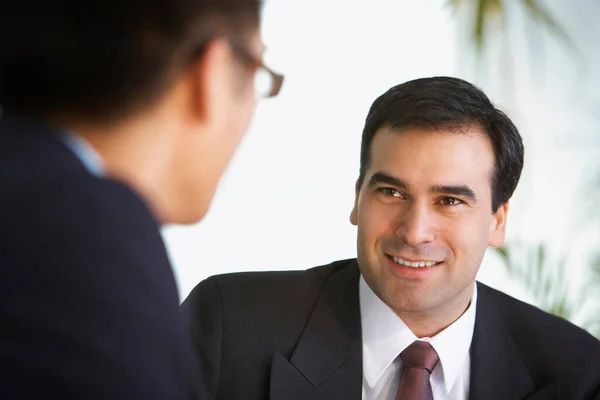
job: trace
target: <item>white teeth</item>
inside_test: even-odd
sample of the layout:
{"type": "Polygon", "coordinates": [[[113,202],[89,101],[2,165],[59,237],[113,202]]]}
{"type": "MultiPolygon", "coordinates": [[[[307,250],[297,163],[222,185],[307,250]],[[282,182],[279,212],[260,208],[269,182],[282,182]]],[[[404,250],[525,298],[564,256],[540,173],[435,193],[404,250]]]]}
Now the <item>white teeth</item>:
{"type": "Polygon", "coordinates": [[[438,263],[438,262],[431,261],[427,261],[411,262],[407,261],[395,256],[392,256],[393,261],[401,265],[402,265],[413,268],[418,268],[429,267],[434,265],[438,263]]]}

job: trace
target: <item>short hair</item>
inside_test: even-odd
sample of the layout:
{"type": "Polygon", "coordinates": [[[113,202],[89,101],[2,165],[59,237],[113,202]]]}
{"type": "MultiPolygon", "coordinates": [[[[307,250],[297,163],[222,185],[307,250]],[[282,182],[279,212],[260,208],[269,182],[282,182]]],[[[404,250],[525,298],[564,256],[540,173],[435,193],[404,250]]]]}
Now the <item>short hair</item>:
{"type": "Polygon", "coordinates": [[[104,121],[120,118],[149,105],[158,100],[181,72],[201,55],[207,44],[214,38],[221,37],[243,41],[259,27],[262,2],[258,0],[110,0],[88,2],[77,0],[46,1],[41,0],[3,0],[0,6],[0,105],[3,111],[37,117],[46,117],[56,113],[97,121],[104,121]]]}
{"type": "Polygon", "coordinates": [[[495,108],[487,96],[477,87],[461,79],[450,77],[434,77],[413,80],[393,87],[374,101],[367,116],[362,136],[359,183],[363,182],[371,157],[370,151],[373,139],[378,130],[385,126],[395,130],[411,128],[430,129],[440,131],[462,132],[466,128],[475,126],[481,129],[491,141],[494,150],[495,162],[492,179],[492,211],[496,212],[501,205],[509,200],[515,190],[522,171],[524,160],[524,148],[521,137],[515,125],[503,112],[495,108]]]}

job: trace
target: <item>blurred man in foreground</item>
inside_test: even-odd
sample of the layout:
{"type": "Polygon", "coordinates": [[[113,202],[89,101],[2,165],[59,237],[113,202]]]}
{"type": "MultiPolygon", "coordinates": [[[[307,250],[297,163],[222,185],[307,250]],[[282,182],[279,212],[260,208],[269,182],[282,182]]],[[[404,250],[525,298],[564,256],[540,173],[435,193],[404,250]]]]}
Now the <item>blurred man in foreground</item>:
{"type": "Polygon", "coordinates": [[[205,215],[220,177],[249,124],[257,95],[275,96],[283,79],[263,65],[259,0],[169,0],[84,2],[67,0],[58,3],[33,0],[5,0],[0,7],[0,242],[0,399],[43,398],[78,399],[186,399],[194,392],[202,396],[203,382],[197,380],[180,323],[178,293],[159,230],[161,223],[195,223],[205,215]],[[266,85],[256,89],[253,84],[257,76],[267,77],[266,85]]]}

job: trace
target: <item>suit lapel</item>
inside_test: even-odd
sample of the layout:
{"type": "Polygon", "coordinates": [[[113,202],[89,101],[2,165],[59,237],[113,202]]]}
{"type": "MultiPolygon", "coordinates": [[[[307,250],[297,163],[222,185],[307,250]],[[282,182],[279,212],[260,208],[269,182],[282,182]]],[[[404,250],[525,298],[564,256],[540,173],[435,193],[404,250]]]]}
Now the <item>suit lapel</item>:
{"type": "Polygon", "coordinates": [[[354,261],[332,274],[326,281],[296,348],[289,361],[279,353],[274,355],[271,373],[270,400],[299,400],[303,399],[320,400],[329,399],[360,400],[362,389],[362,350],[360,313],[358,291],[359,274],[357,263],[354,261]]]}
{"type": "Polygon", "coordinates": [[[487,287],[478,283],[478,298],[476,311],[476,320],[471,348],[471,367],[470,400],[477,400],[483,399],[490,400],[522,400],[534,394],[535,386],[504,323],[500,314],[500,309],[495,299],[491,297],[487,287]]]}
{"type": "Polygon", "coordinates": [[[555,381],[545,386],[541,389],[537,391],[531,396],[526,398],[525,400],[558,400],[561,398],[560,391],[560,385],[558,381],[555,381]]]}

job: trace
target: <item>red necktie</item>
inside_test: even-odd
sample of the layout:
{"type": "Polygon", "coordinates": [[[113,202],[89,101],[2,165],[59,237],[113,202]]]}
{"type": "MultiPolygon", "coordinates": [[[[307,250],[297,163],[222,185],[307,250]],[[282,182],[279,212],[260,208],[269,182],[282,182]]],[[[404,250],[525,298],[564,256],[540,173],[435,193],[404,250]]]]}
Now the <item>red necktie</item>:
{"type": "Polygon", "coordinates": [[[429,343],[422,341],[415,341],[402,352],[399,356],[402,362],[402,374],[397,394],[395,400],[433,400],[433,395],[431,386],[429,380],[431,373],[439,361],[439,356],[429,343]]]}

